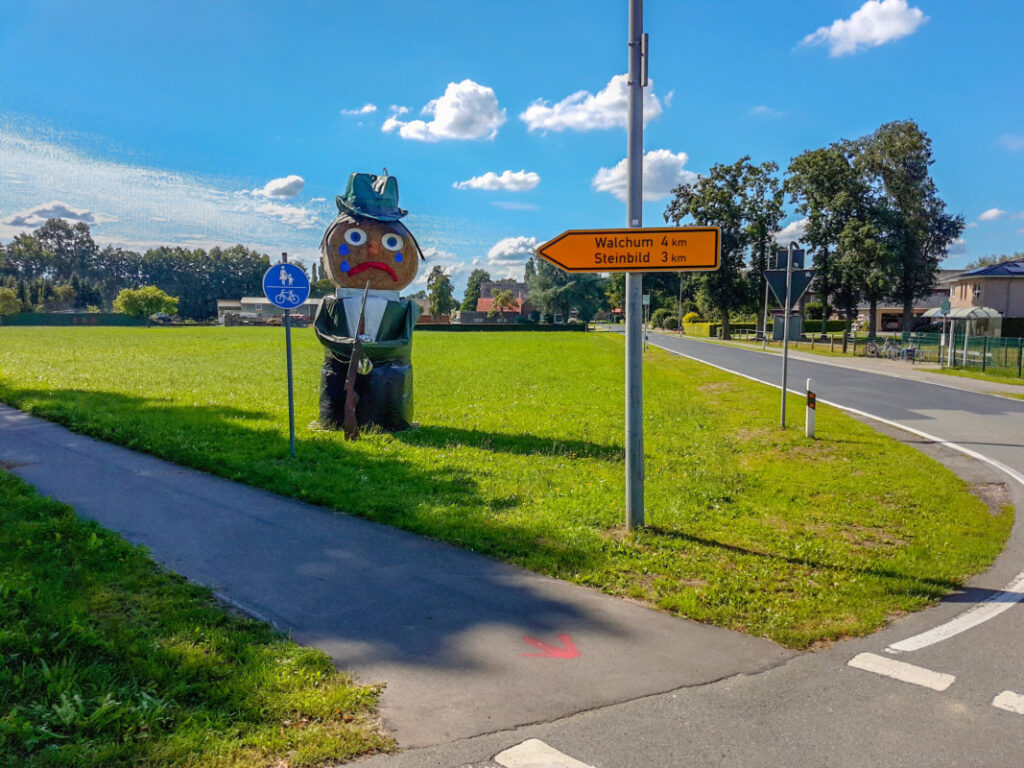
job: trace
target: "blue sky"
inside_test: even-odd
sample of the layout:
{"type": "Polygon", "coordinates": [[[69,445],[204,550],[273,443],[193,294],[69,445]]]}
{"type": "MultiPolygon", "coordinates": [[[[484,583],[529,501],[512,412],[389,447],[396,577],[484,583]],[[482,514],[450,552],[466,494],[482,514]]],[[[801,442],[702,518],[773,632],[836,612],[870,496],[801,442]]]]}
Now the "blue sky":
{"type": "MultiPolygon", "coordinates": [[[[531,247],[569,228],[626,226],[623,186],[627,0],[372,2],[82,2],[0,0],[0,242],[54,214],[90,222],[96,240],[141,249],[156,244],[245,245],[310,261],[351,171],[389,172],[398,179],[407,223],[433,262],[449,268],[459,291],[473,266],[518,277],[531,247]]],[[[947,205],[970,224],[945,263],[957,267],[978,256],[1024,250],[1024,62],[1019,43],[1024,17],[1021,0],[829,0],[778,2],[647,0],[644,16],[652,45],[647,108],[644,224],[657,226],[672,185],[745,154],[785,166],[799,152],[870,132],[886,121],[914,118],[934,142],[933,176],[947,205]]]]}

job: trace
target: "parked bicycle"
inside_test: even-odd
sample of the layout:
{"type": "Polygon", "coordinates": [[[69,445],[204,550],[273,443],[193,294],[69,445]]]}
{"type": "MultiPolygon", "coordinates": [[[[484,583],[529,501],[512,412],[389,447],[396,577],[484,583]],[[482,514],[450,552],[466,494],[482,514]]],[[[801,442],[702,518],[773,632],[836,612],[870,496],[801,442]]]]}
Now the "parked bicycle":
{"type": "Polygon", "coordinates": [[[905,347],[895,340],[887,337],[880,346],[877,339],[870,339],[866,342],[865,351],[865,356],[870,357],[897,360],[903,359],[912,361],[916,359],[917,351],[913,345],[905,347]]]}

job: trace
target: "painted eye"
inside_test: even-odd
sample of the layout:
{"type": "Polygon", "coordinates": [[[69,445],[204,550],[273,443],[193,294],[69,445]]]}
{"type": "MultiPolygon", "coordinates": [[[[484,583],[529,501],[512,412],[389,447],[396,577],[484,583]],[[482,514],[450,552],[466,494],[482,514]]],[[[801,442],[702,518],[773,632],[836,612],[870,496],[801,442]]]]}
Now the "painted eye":
{"type": "Polygon", "coordinates": [[[353,246],[357,246],[364,245],[367,240],[367,236],[364,230],[357,228],[351,228],[345,232],[344,238],[347,243],[353,246]]]}
{"type": "Polygon", "coordinates": [[[400,251],[404,244],[403,238],[396,234],[392,233],[388,233],[383,236],[381,241],[383,246],[388,250],[393,252],[400,251]]]}

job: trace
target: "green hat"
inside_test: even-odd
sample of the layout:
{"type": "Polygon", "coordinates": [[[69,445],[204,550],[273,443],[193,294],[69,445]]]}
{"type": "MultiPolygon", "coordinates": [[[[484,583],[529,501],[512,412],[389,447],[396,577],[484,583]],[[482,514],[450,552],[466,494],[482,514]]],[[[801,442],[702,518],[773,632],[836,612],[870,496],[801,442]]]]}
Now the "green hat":
{"type": "Polygon", "coordinates": [[[397,178],[389,176],[385,168],[383,176],[365,173],[352,173],[349,178],[345,194],[335,197],[339,212],[384,221],[397,221],[409,212],[398,207],[399,196],[397,178]]]}

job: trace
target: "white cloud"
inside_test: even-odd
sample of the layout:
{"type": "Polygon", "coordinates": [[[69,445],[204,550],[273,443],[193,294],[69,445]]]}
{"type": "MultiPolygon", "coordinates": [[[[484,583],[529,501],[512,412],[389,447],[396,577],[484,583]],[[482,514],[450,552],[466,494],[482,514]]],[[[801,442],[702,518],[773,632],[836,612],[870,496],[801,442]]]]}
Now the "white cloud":
{"type": "Polygon", "coordinates": [[[203,235],[206,239],[202,246],[241,244],[273,254],[282,250],[298,254],[305,249],[315,253],[319,237],[308,232],[317,214],[313,211],[275,201],[254,200],[248,192],[238,192],[242,183],[132,165],[94,157],[41,136],[18,132],[0,124],[0,166],[5,174],[16,174],[20,184],[5,185],[0,200],[0,238],[5,242],[31,225],[8,223],[13,220],[33,221],[29,214],[69,213],[90,224],[97,242],[138,249],[185,242],[185,235],[203,235]],[[39,205],[40,200],[73,201],[73,205],[64,202],[39,205]],[[256,211],[256,207],[266,203],[280,207],[256,211]],[[61,211],[52,208],[55,204],[69,210],[61,211]]]}
{"type": "MultiPolygon", "coordinates": [[[[667,197],[677,185],[694,183],[698,177],[696,173],[683,169],[689,159],[686,153],[673,153],[665,148],[648,152],[643,158],[643,201],[655,201],[667,197]]],[[[627,198],[628,176],[627,159],[623,158],[614,168],[600,168],[591,181],[593,188],[598,191],[608,192],[624,202],[627,198]]]]}
{"type": "Polygon", "coordinates": [[[253,210],[259,213],[277,218],[284,224],[304,229],[314,228],[317,224],[317,213],[305,207],[278,203],[268,202],[257,206],[253,210]]]}
{"type": "Polygon", "coordinates": [[[998,220],[1000,218],[1007,212],[997,208],[992,208],[985,211],[978,216],[978,221],[986,222],[998,220]]]}
{"type": "Polygon", "coordinates": [[[809,220],[805,218],[788,223],[782,230],[773,235],[776,243],[787,246],[791,242],[800,242],[806,236],[806,230],[809,220]]]}
{"type": "Polygon", "coordinates": [[[326,202],[326,198],[324,197],[314,197],[309,199],[311,204],[315,203],[319,203],[326,202]]]}
{"type": "Polygon", "coordinates": [[[77,209],[66,203],[54,200],[49,202],[40,204],[18,212],[3,223],[15,227],[36,228],[43,225],[48,219],[62,219],[74,222],[82,222],[92,225],[100,224],[106,221],[116,221],[114,217],[98,215],[89,210],[77,209]]]}
{"type": "Polygon", "coordinates": [[[965,228],[970,229],[977,228],[979,225],[975,222],[970,222],[965,225],[965,228]]]}
{"type": "Polygon", "coordinates": [[[749,114],[754,117],[765,118],[777,118],[782,117],[785,113],[784,111],[772,108],[765,105],[759,105],[749,109],[749,114]]]}
{"type": "Polygon", "coordinates": [[[260,197],[281,199],[294,198],[302,191],[305,182],[302,177],[295,175],[290,175],[286,177],[270,180],[263,188],[251,190],[250,194],[260,197]]]}
{"type": "Polygon", "coordinates": [[[494,90],[466,78],[460,83],[449,83],[443,96],[428,103],[422,110],[423,114],[433,116],[429,122],[422,120],[402,121],[397,118],[403,111],[397,111],[383,123],[382,131],[386,133],[397,131],[403,139],[430,142],[436,142],[447,139],[466,140],[495,138],[499,128],[506,120],[505,110],[499,108],[494,90]]]}
{"type": "Polygon", "coordinates": [[[516,172],[505,170],[499,175],[492,171],[465,181],[453,183],[453,189],[473,189],[493,191],[507,191],[514,192],[531,190],[539,184],[541,179],[537,173],[523,170],[516,172]]]}
{"type": "Polygon", "coordinates": [[[946,256],[964,255],[968,252],[966,241],[962,238],[957,238],[947,249],[946,256]]]}
{"type": "Polygon", "coordinates": [[[343,109],[339,111],[343,115],[364,115],[371,114],[377,111],[377,106],[371,103],[367,103],[361,107],[354,109],[343,109]]]}
{"type": "MultiPolygon", "coordinates": [[[[572,94],[553,105],[542,99],[535,100],[519,117],[527,124],[529,131],[552,131],[559,132],[565,130],[586,131],[626,127],[628,118],[628,75],[614,75],[605,88],[596,95],[584,90],[572,94]]],[[[653,79],[644,90],[643,107],[645,124],[661,114],[662,108],[653,88],[653,79]]]]}
{"type": "Polygon", "coordinates": [[[533,256],[540,241],[533,237],[519,236],[502,239],[489,249],[487,256],[489,264],[496,268],[507,268],[520,266],[533,256]]]}
{"type": "Polygon", "coordinates": [[[929,20],[920,9],[908,7],[907,0],[868,0],[848,19],[837,19],[829,27],[821,27],[803,39],[801,45],[829,44],[831,57],[838,57],[885,44],[909,35],[929,20]]]}
{"type": "Polygon", "coordinates": [[[1013,152],[1024,150],[1024,135],[1005,134],[1000,137],[999,142],[1003,147],[1013,152]]]}
{"type": "Polygon", "coordinates": [[[539,206],[534,204],[521,202],[503,201],[496,201],[491,204],[504,210],[519,211],[526,211],[539,210],[539,206]]]}

